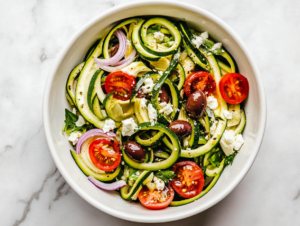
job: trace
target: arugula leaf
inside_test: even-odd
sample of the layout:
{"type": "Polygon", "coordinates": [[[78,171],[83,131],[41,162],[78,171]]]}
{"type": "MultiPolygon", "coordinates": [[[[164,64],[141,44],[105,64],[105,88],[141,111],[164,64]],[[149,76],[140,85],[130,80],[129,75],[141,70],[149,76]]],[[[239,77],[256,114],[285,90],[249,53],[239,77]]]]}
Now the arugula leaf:
{"type": "Polygon", "coordinates": [[[158,171],[155,176],[160,179],[164,181],[166,183],[168,183],[173,180],[173,179],[176,175],[173,171],[167,170],[165,171],[158,171]]]}
{"type": "Polygon", "coordinates": [[[86,129],[86,125],[84,125],[80,127],[76,126],[76,122],[78,121],[78,116],[73,113],[67,109],[65,109],[65,125],[63,131],[66,132],[67,135],[70,135],[72,132],[77,131],[85,132],[87,128],[86,129]]]}

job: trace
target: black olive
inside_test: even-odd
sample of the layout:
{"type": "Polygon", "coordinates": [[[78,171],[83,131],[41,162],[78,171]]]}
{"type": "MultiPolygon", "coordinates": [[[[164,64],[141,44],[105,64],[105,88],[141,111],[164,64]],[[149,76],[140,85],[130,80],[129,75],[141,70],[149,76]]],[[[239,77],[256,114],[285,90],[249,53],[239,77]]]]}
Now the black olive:
{"type": "Polygon", "coordinates": [[[165,89],[161,89],[159,92],[159,97],[161,102],[165,102],[168,103],[169,101],[169,96],[166,90],[165,89]]]}
{"type": "Polygon", "coordinates": [[[204,113],[207,105],[206,97],[204,93],[200,90],[197,90],[188,97],[186,106],[186,110],[188,114],[191,118],[197,119],[201,117],[204,113]]]}
{"type": "Polygon", "coordinates": [[[192,127],[190,123],[186,121],[182,120],[177,120],[170,123],[169,128],[171,130],[177,135],[180,140],[190,135],[192,130],[192,127]]]}
{"type": "Polygon", "coordinates": [[[124,149],[126,153],[133,161],[138,162],[143,162],[145,158],[145,153],[140,145],[133,141],[129,141],[124,145],[124,149]]]}

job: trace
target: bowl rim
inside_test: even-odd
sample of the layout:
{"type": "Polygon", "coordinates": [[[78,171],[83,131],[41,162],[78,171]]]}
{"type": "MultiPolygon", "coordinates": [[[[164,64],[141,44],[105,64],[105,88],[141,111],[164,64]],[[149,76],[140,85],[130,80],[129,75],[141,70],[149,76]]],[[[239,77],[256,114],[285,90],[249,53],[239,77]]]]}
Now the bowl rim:
{"type": "Polygon", "coordinates": [[[217,203],[227,196],[242,180],[250,169],[259,151],[263,138],[266,125],[267,112],[266,97],[261,77],[258,69],[252,57],[244,43],[237,33],[228,25],[222,20],[215,15],[204,9],[192,4],[171,0],[146,0],[144,1],[135,1],[118,5],[107,10],[89,21],[70,38],[56,59],[50,71],[46,81],[43,99],[43,118],[44,130],[49,149],[56,166],[63,177],[76,192],[79,195],[90,204],[100,210],[115,217],[131,221],[153,223],[174,221],[188,217],[204,211],[217,203]],[[261,102],[260,114],[262,122],[259,126],[254,147],[255,154],[250,155],[251,160],[242,169],[238,177],[219,195],[215,197],[202,208],[194,208],[187,211],[177,213],[164,216],[160,216],[157,218],[145,218],[145,216],[141,216],[126,214],[121,211],[110,208],[105,205],[100,203],[86,195],[71,178],[66,171],[55,150],[55,148],[50,138],[52,137],[50,128],[49,113],[48,105],[49,101],[51,87],[57,70],[66,54],[78,38],[88,29],[100,20],[112,14],[125,9],[137,6],[154,5],[169,5],[187,9],[203,15],[224,28],[229,33],[239,46],[247,58],[254,72],[254,75],[258,85],[259,98],[261,102]]]}

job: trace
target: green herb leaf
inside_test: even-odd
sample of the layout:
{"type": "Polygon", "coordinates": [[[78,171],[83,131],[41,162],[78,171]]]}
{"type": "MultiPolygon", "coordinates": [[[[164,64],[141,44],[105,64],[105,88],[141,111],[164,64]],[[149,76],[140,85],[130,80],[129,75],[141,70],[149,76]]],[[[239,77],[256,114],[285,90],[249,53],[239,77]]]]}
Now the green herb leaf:
{"type": "Polygon", "coordinates": [[[227,157],[226,156],[225,163],[227,165],[232,165],[234,159],[236,155],[236,153],[235,153],[231,155],[227,157]]]}
{"type": "Polygon", "coordinates": [[[224,155],[222,150],[215,152],[213,155],[208,158],[208,160],[211,164],[212,165],[216,167],[219,167],[220,165],[221,160],[222,162],[223,156],[224,155]]]}
{"type": "Polygon", "coordinates": [[[130,167],[129,174],[129,178],[128,176],[129,180],[137,180],[139,176],[140,175],[137,175],[138,170],[131,168],[130,167]]]}
{"type": "Polygon", "coordinates": [[[176,175],[173,171],[167,170],[165,171],[158,171],[155,176],[160,179],[164,181],[166,183],[168,183],[173,180],[173,179],[176,175]]]}
{"type": "Polygon", "coordinates": [[[84,132],[86,131],[86,125],[81,126],[81,127],[76,126],[76,122],[78,121],[78,116],[73,113],[67,109],[65,109],[65,126],[63,131],[67,133],[67,135],[71,135],[69,134],[75,131],[79,131],[84,132]]]}

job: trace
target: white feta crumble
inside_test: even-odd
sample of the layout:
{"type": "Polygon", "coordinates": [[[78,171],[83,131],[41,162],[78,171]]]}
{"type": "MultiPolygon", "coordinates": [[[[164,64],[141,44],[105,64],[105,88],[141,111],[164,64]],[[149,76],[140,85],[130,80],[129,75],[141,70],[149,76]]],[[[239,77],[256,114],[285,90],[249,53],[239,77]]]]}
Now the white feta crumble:
{"type": "Polygon", "coordinates": [[[220,49],[222,47],[222,43],[215,43],[213,47],[211,49],[212,51],[220,49]]]}
{"type": "Polygon", "coordinates": [[[131,45],[131,41],[127,39],[126,38],[126,43],[127,45],[131,45]]]}
{"type": "Polygon", "coordinates": [[[200,37],[204,40],[208,39],[209,37],[209,35],[207,31],[206,31],[202,33],[201,33],[200,37]]]}
{"type": "Polygon", "coordinates": [[[234,142],[234,149],[238,151],[239,149],[240,151],[240,149],[245,142],[241,134],[237,134],[239,135],[236,135],[234,142]]]}
{"type": "Polygon", "coordinates": [[[185,140],[184,142],[184,146],[188,146],[189,144],[188,140],[185,140]]]}
{"type": "Polygon", "coordinates": [[[73,108],[72,111],[72,113],[76,115],[77,111],[76,108],[73,108]]]}
{"type": "Polygon", "coordinates": [[[158,32],[154,32],[154,38],[159,41],[161,41],[159,42],[163,41],[164,37],[164,34],[159,31],[158,32]]]}
{"type": "Polygon", "coordinates": [[[142,86],[142,89],[144,93],[151,93],[154,86],[154,83],[152,79],[150,78],[146,78],[144,82],[144,86],[142,86]]]}
{"type": "Polygon", "coordinates": [[[154,126],[154,124],[157,120],[157,112],[155,108],[153,107],[151,103],[149,104],[148,105],[148,113],[150,120],[150,121],[154,126]]]}
{"type": "Polygon", "coordinates": [[[164,102],[162,102],[159,104],[162,109],[159,110],[159,113],[165,113],[166,115],[170,115],[173,111],[173,109],[172,104],[164,102]]]}
{"type": "Polygon", "coordinates": [[[78,121],[75,123],[77,127],[80,127],[84,125],[85,123],[85,122],[84,118],[80,115],[78,117],[78,121]]]}
{"type": "Polygon", "coordinates": [[[214,134],[217,127],[218,122],[219,121],[215,120],[210,128],[210,133],[213,134],[214,134]]]}
{"type": "Polygon", "coordinates": [[[235,132],[232,130],[225,130],[225,132],[223,134],[222,138],[226,143],[231,144],[234,142],[235,138],[235,132]]]}
{"type": "Polygon", "coordinates": [[[206,108],[206,112],[208,116],[208,117],[213,118],[214,118],[214,113],[210,108],[206,108]]]}
{"type": "Polygon", "coordinates": [[[201,36],[198,36],[194,35],[194,37],[191,42],[195,45],[197,49],[198,49],[203,42],[203,40],[201,36]]]}
{"type": "Polygon", "coordinates": [[[73,132],[72,132],[69,137],[68,140],[72,142],[74,146],[75,145],[76,145],[79,139],[82,134],[83,133],[81,133],[77,131],[73,132]]]}
{"type": "Polygon", "coordinates": [[[164,190],[165,185],[164,181],[160,179],[155,176],[154,176],[153,180],[156,186],[156,189],[159,190],[164,190]]]}
{"type": "Polygon", "coordinates": [[[158,71],[158,72],[161,76],[163,73],[162,71],[158,71]]]}
{"type": "Polygon", "coordinates": [[[227,119],[232,119],[232,112],[231,112],[227,110],[225,110],[224,113],[224,117],[227,119]]]}
{"type": "Polygon", "coordinates": [[[138,127],[137,125],[133,119],[134,118],[128,118],[130,119],[123,120],[122,123],[123,124],[122,131],[122,136],[132,136],[130,135],[134,134],[135,130],[139,128],[138,127]]]}
{"type": "Polygon", "coordinates": [[[207,99],[207,106],[211,109],[213,110],[217,108],[218,106],[218,100],[213,96],[208,96],[207,99]]]}
{"type": "Polygon", "coordinates": [[[105,119],[105,123],[103,128],[102,129],[105,133],[110,131],[116,128],[115,122],[111,119],[107,119],[106,121],[105,119]]]}
{"type": "Polygon", "coordinates": [[[146,102],[147,104],[147,99],[143,98],[140,99],[141,103],[141,107],[143,108],[147,108],[146,102]]]}
{"type": "Polygon", "coordinates": [[[205,137],[206,140],[209,140],[209,138],[207,134],[205,137]]]}

